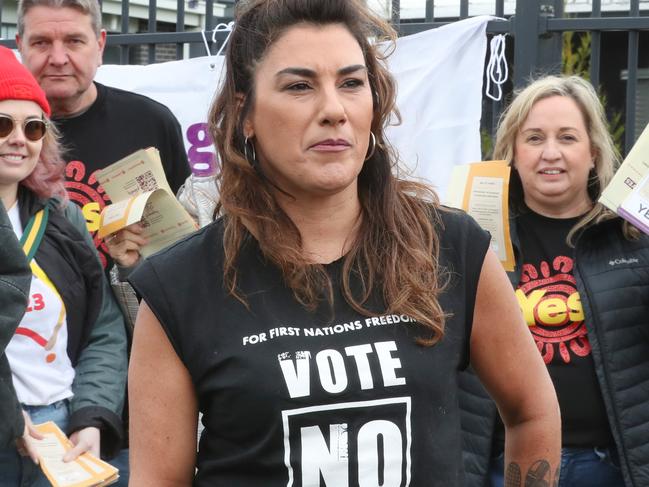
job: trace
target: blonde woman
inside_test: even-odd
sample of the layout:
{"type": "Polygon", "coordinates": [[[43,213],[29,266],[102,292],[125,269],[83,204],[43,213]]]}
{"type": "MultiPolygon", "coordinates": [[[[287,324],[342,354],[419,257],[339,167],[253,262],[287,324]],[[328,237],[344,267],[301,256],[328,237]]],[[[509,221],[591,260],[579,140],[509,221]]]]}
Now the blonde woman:
{"type": "MultiPolygon", "coordinates": [[[[618,162],[601,103],[590,83],[578,77],[549,76],[534,81],[517,95],[503,115],[496,136],[494,158],[508,160],[513,168],[510,198],[512,240],[515,248],[516,270],[509,276],[528,326],[555,385],[562,414],[562,454],[560,487],[637,487],[649,485],[649,352],[649,239],[597,202],[599,197],[611,179],[618,162]]],[[[461,398],[466,411],[473,411],[466,421],[465,442],[467,469],[472,471],[470,486],[483,487],[489,461],[492,487],[508,485],[503,479],[504,430],[491,404],[479,404],[477,389],[461,398]]]]}

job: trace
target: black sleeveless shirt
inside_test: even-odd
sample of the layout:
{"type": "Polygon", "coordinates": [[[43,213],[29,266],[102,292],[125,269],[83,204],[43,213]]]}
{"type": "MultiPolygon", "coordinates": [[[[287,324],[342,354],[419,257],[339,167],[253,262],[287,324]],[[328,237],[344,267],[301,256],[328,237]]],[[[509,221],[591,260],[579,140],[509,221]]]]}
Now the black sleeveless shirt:
{"type": "Polygon", "coordinates": [[[223,290],[223,224],[220,220],[143,262],[130,281],[156,315],[194,383],[205,428],[200,441],[194,486],[334,487],[359,486],[403,486],[450,487],[463,485],[456,373],[467,366],[476,289],[490,236],[463,212],[441,210],[439,263],[450,279],[439,301],[448,315],[444,338],[432,348],[418,345],[415,338],[430,334],[406,315],[379,314],[369,318],[354,311],[343,299],[339,284],[342,265],[340,260],[326,266],[334,282],[334,306],[310,313],[294,299],[292,292],[285,286],[279,270],[266,262],[253,238],[244,246],[238,260],[239,287],[247,299],[249,309],[223,290]]]}

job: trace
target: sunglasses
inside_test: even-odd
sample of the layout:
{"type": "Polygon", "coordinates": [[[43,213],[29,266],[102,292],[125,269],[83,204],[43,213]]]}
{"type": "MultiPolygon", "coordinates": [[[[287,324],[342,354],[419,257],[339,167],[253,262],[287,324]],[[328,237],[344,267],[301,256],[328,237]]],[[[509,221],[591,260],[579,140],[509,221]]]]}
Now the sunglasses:
{"type": "MultiPolygon", "coordinates": [[[[34,142],[41,140],[45,135],[47,130],[48,124],[45,120],[34,118],[25,119],[22,124],[23,133],[28,140],[34,142]]],[[[14,130],[18,121],[9,116],[0,114],[0,138],[8,137],[14,130]]]]}

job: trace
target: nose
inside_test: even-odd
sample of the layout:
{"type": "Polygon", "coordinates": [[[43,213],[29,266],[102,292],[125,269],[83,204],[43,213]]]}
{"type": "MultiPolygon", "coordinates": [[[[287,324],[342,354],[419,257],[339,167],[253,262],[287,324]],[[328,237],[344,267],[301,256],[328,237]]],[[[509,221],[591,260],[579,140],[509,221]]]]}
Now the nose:
{"type": "Polygon", "coordinates": [[[49,64],[56,66],[61,66],[66,64],[68,60],[68,54],[66,49],[62,42],[57,41],[52,43],[49,54],[49,64]]]}
{"type": "Polygon", "coordinates": [[[543,159],[553,161],[551,160],[556,160],[561,157],[561,153],[560,148],[558,143],[555,139],[548,137],[543,146],[542,155],[543,159]]]}
{"type": "Polygon", "coordinates": [[[11,145],[23,146],[26,144],[27,140],[25,136],[23,128],[21,124],[17,122],[14,122],[14,126],[12,132],[8,136],[7,142],[11,145]]]}
{"type": "Polygon", "coordinates": [[[338,125],[346,122],[347,118],[345,107],[335,86],[330,88],[323,88],[321,94],[321,116],[320,123],[323,125],[338,125]]]}

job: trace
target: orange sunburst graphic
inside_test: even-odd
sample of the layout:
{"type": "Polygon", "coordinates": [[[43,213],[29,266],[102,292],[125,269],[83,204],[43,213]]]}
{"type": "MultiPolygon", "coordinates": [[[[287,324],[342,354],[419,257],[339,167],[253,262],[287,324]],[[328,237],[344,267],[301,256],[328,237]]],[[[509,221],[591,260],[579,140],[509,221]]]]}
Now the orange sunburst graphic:
{"type": "MultiPolygon", "coordinates": [[[[84,179],[86,175],[86,165],[81,161],[71,161],[66,164],[65,175],[66,179],[65,186],[70,200],[78,205],[80,208],[85,209],[88,204],[96,203],[97,209],[97,216],[106,205],[110,204],[110,199],[96,179],[97,170],[90,174],[86,183],[84,179]]],[[[108,250],[105,244],[97,235],[96,229],[88,228],[91,234],[104,268],[107,266],[107,260],[108,250]]]]}
{"type": "Polygon", "coordinates": [[[522,267],[521,281],[516,293],[531,332],[546,364],[551,363],[557,354],[564,363],[570,363],[573,355],[583,358],[591,353],[591,347],[587,335],[583,311],[575,279],[571,272],[574,264],[571,258],[564,256],[554,258],[551,265],[544,261],[539,266],[538,270],[534,265],[526,264],[522,267]]]}

